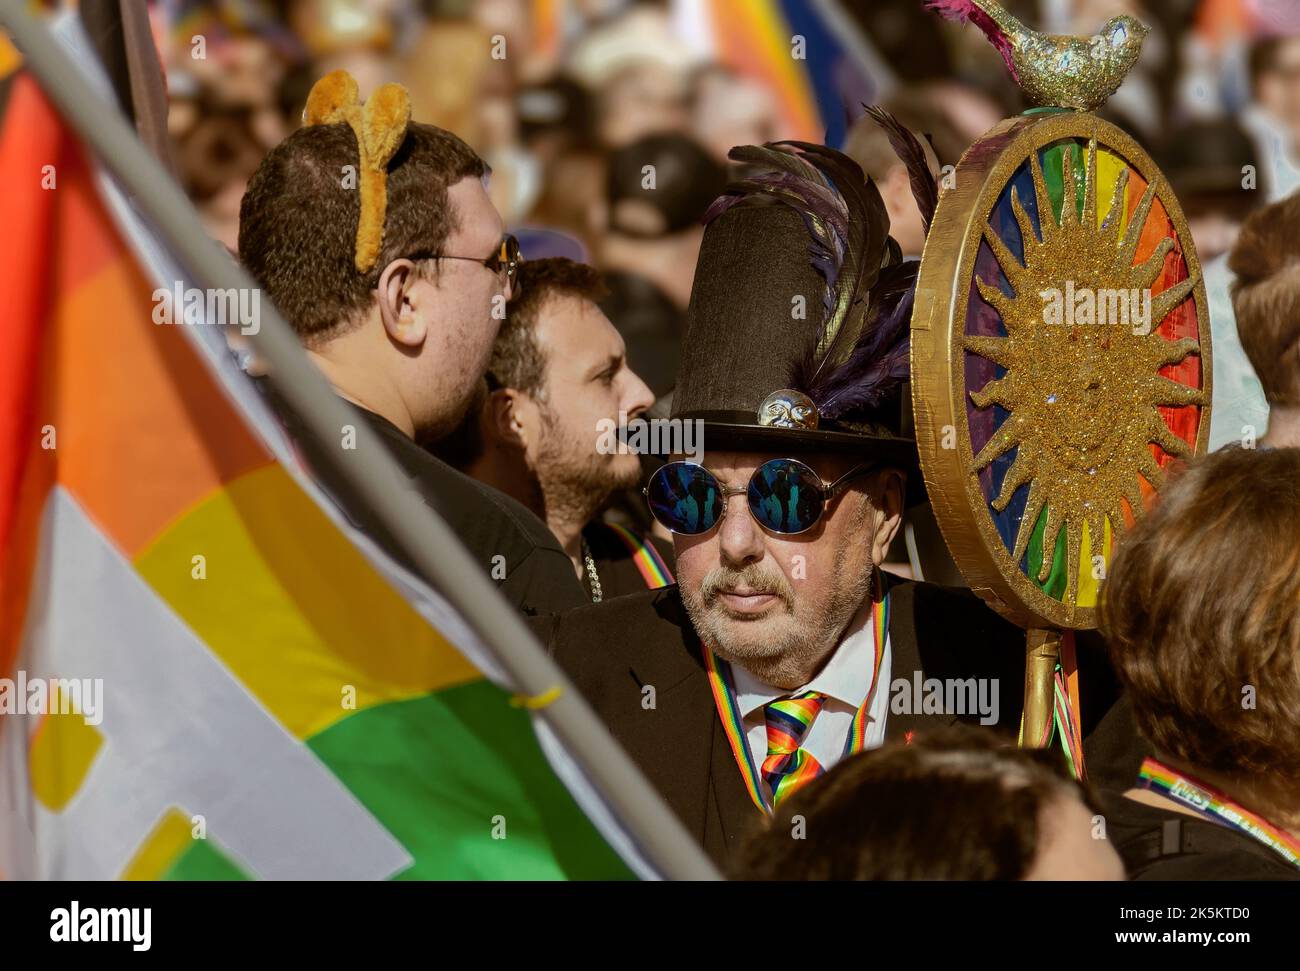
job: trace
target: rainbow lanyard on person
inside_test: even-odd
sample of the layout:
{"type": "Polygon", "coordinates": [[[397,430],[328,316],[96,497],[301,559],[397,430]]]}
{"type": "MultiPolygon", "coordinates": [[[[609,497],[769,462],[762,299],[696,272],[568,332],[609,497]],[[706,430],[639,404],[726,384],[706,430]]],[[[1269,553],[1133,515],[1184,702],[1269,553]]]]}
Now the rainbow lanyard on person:
{"type": "Polygon", "coordinates": [[[1204,783],[1190,778],[1148,756],[1142,764],[1136,784],[1140,788],[1148,789],[1188,807],[1204,818],[1243,832],[1272,849],[1295,866],[1300,867],[1300,840],[1286,833],[1256,814],[1246,809],[1204,783]]]}
{"type": "Polygon", "coordinates": [[[612,523],[602,523],[628,550],[648,589],[658,589],[675,583],[673,573],[653,545],[648,540],[637,536],[622,526],[612,523]]]}
{"type": "MultiPolygon", "coordinates": [[[[750,798],[761,812],[770,813],[771,809],[764,797],[761,776],[753,762],[737,701],[730,665],[717,657],[710,648],[702,644],[703,659],[717,709],[726,737],[750,798]]],[[[877,572],[872,610],[872,620],[876,652],[870,687],[850,726],[844,751],[845,757],[861,751],[865,748],[867,712],[875,691],[887,640],[889,612],[888,595],[883,592],[881,580],[877,572]]]]}

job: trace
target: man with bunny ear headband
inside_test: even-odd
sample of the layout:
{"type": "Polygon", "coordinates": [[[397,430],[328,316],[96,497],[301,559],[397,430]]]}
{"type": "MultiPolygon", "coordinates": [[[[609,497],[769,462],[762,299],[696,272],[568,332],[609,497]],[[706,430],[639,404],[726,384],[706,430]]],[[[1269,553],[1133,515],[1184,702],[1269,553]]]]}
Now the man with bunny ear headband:
{"type": "MultiPolygon", "coordinates": [[[[250,182],[240,208],[239,258],[297,332],[309,355],[336,391],[380,437],[411,479],[411,485],[448,523],[513,604],[529,613],[549,613],[585,601],[566,555],[542,522],[519,503],[454,471],[416,443],[435,440],[458,424],[481,382],[516,279],[520,252],[485,192],[486,164],[452,132],[411,121],[408,92],[398,84],[383,85],[362,104],[355,79],[339,70],[317,81],[308,98],[302,126],[268,154],[250,182]]],[[[342,428],[335,442],[316,442],[301,433],[300,423],[268,388],[272,400],[324,485],[352,520],[393,553],[396,546],[361,500],[331,472],[319,449],[338,448],[344,461],[369,462],[342,428]]]]}

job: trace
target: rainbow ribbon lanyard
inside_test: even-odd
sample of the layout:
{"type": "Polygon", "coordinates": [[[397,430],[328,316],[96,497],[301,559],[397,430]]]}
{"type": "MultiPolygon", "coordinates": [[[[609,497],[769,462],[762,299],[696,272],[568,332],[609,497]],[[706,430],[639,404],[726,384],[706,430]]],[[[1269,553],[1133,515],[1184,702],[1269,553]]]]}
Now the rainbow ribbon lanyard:
{"type": "Polygon", "coordinates": [[[1148,789],[1182,804],[1209,820],[1243,832],[1269,847],[1293,865],[1300,868],[1300,841],[1284,832],[1258,815],[1242,807],[1207,785],[1179,773],[1151,757],[1147,757],[1142,764],[1136,784],[1140,788],[1148,789]]]}
{"type": "MultiPolygon", "coordinates": [[[[771,809],[763,795],[761,777],[754,764],[737,701],[730,665],[717,657],[710,648],[702,644],[702,653],[715,703],[726,737],[750,798],[761,812],[770,813],[771,809]]],[[[877,573],[875,595],[872,610],[872,620],[876,652],[871,685],[851,724],[844,751],[845,757],[861,751],[865,748],[867,715],[877,684],[888,634],[889,608],[888,595],[883,592],[881,580],[877,573]]]]}
{"type": "Polygon", "coordinates": [[[632,555],[633,561],[649,589],[657,589],[670,585],[675,581],[672,572],[651,542],[637,536],[618,524],[604,523],[603,525],[615,535],[626,547],[632,555]]]}

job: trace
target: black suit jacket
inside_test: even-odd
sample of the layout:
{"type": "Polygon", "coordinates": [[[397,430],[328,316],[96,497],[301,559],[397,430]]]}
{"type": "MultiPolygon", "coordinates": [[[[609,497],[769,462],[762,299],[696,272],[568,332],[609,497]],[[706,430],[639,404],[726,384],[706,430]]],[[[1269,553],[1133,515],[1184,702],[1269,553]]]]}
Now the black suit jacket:
{"type": "Polygon", "coordinates": [[[1130,880],[1184,881],[1197,880],[1275,880],[1300,881],[1300,872],[1272,849],[1242,832],[1207,820],[1190,817],[1179,812],[1136,802],[1116,792],[1102,792],[1101,797],[1107,836],[1123,860],[1130,880]]]}
{"type": "MultiPolygon", "coordinates": [[[[750,827],[762,822],[762,815],[750,800],[715,708],[699,642],[675,585],[531,621],[540,638],[621,744],[708,853],[720,865],[750,827]],[[653,687],[653,707],[647,707],[648,687],[653,687]]],[[[1023,702],[1024,632],[997,616],[969,591],[895,580],[890,587],[891,680],[912,679],[915,671],[925,679],[995,678],[999,681],[997,730],[1016,736],[1023,702]]],[[[886,722],[886,740],[906,740],[913,731],[936,729],[959,720],[978,723],[978,715],[895,713],[892,707],[886,722]]]]}

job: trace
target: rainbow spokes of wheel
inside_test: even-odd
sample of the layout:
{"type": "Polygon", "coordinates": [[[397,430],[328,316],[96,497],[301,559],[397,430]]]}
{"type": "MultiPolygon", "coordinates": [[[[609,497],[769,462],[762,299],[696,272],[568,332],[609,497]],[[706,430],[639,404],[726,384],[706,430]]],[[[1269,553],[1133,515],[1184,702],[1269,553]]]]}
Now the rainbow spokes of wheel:
{"type": "Polygon", "coordinates": [[[1042,586],[1053,572],[1059,534],[1065,532],[1065,583],[1059,598],[1073,606],[1078,595],[1081,551],[1087,542],[1094,557],[1106,549],[1107,521],[1112,533],[1125,529],[1124,503],[1137,518],[1144,506],[1141,478],[1158,491],[1164,477],[1152,443],[1171,456],[1187,456],[1193,448],[1172,431],[1159,409],[1203,404],[1202,390],[1160,375],[1160,370],[1200,352],[1197,339],[1168,339],[1157,332],[1164,320],[1191,296],[1200,276],[1194,273],[1153,295],[1176,241],[1167,236],[1139,261],[1139,249],[1156,197],[1156,185],[1148,185],[1130,212],[1125,206],[1131,197],[1129,169],[1118,172],[1104,212],[1098,213],[1098,149],[1095,137],[1087,144],[1083,200],[1080,208],[1071,150],[1061,152],[1060,217],[1056,217],[1038,151],[1028,153],[1036,221],[1027,211],[1014,184],[1010,190],[1011,211],[1018,226],[1024,257],[1020,261],[991,221],[983,235],[1012,292],[975,277],[980,297],[998,313],[1007,336],[965,335],[964,348],[1006,370],[969,394],[977,410],[997,406],[1009,413],[974,456],[973,475],[1015,450],[990,508],[1004,513],[1019,489],[1028,487],[1010,555],[1022,564],[1033,537],[1042,552],[1035,578],[1042,586]]]}

